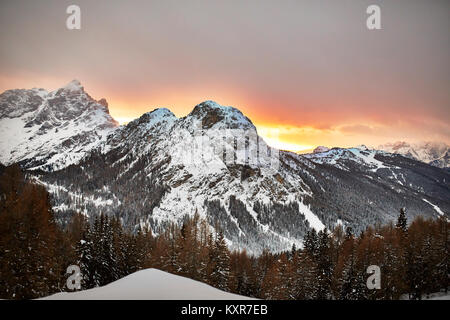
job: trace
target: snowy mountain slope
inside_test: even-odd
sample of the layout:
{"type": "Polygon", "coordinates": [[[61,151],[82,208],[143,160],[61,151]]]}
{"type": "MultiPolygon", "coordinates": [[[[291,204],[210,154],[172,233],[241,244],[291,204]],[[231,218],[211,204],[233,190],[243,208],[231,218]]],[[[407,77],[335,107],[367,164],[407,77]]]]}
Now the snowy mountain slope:
{"type": "Polygon", "coordinates": [[[339,222],[360,232],[367,226],[395,220],[401,207],[407,207],[409,216],[439,216],[437,208],[447,215],[450,211],[450,177],[447,172],[411,159],[381,151],[370,150],[364,146],[346,149],[335,148],[312,154],[300,155],[271,148],[259,137],[251,121],[234,108],[221,106],[209,100],[197,105],[187,117],[178,118],[166,109],[156,109],[111,133],[102,147],[76,166],[51,173],[36,173],[35,177],[55,195],[55,207],[62,222],[67,220],[74,211],[82,211],[91,217],[100,211],[119,216],[127,227],[148,226],[157,234],[170,222],[182,222],[186,215],[199,214],[213,226],[217,225],[223,229],[229,245],[232,249],[244,248],[256,254],[266,248],[276,251],[290,248],[294,242],[299,247],[306,231],[311,227],[320,230],[325,227],[332,228],[339,222]]]}
{"type": "Polygon", "coordinates": [[[251,298],[222,291],[200,282],[183,277],[175,275],[155,269],[145,269],[129,275],[105,286],[82,291],[58,293],[41,299],[44,300],[253,300],[251,298]]]}
{"type": "Polygon", "coordinates": [[[442,168],[446,168],[450,167],[450,149],[448,145],[444,143],[432,142],[424,142],[412,144],[400,141],[398,142],[385,144],[378,147],[379,150],[383,150],[392,153],[400,154],[407,157],[414,159],[442,168]]]}
{"type": "Polygon", "coordinates": [[[7,164],[18,160],[25,168],[31,168],[30,175],[50,191],[57,218],[62,224],[67,223],[74,212],[82,212],[92,219],[101,212],[120,217],[125,227],[136,230],[139,226],[149,226],[156,235],[172,222],[181,223],[185,217],[197,214],[206,219],[212,227],[219,226],[223,231],[231,249],[245,248],[252,253],[258,253],[265,249],[276,251],[288,249],[294,244],[302,246],[301,240],[310,227],[319,230],[339,224],[352,227],[357,233],[367,226],[395,220],[401,207],[406,207],[410,219],[417,215],[435,217],[450,214],[450,172],[398,155],[361,146],[354,148],[319,148],[312,154],[301,155],[270,148],[259,135],[252,122],[236,108],[223,106],[211,101],[200,103],[186,117],[178,118],[168,109],[156,109],[123,126],[117,126],[108,113],[104,101],[97,102],[87,95],[77,81],[51,93],[36,89],[8,91],[1,96],[2,119],[20,122],[18,133],[31,129],[30,140],[19,139],[10,148],[4,139],[1,146],[7,164]],[[60,130],[64,132],[64,142],[58,136],[60,130]],[[64,131],[65,126],[74,129],[64,131]]]}
{"type": "Polygon", "coordinates": [[[365,146],[359,146],[354,148],[334,148],[326,152],[313,154],[306,154],[303,156],[318,164],[332,166],[348,172],[353,176],[362,174],[371,181],[383,184],[398,194],[409,194],[417,196],[420,194],[427,196],[435,197],[442,201],[448,202],[450,198],[449,193],[448,172],[446,171],[400,155],[378,150],[369,149],[365,146]]]}
{"type": "Polygon", "coordinates": [[[356,163],[366,167],[372,172],[376,172],[382,168],[389,168],[381,161],[374,158],[380,152],[375,150],[369,150],[366,146],[362,145],[357,147],[344,149],[340,148],[326,149],[321,150],[318,153],[317,149],[311,154],[306,154],[303,156],[309,159],[316,163],[333,165],[343,170],[348,171],[352,170],[345,163],[356,163]]]}
{"type": "Polygon", "coordinates": [[[271,151],[274,155],[279,151],[270,149],[257,135],[255,127],[241,112],[234,108],[221,106],[209,100],[196,106],[188,116],[177,119],[168,109],[157,109],[118,129],[109,136],[100,153],[92,155],[77,167],[50,174],[39,176],[39,180],[46,185],[51,192],[64,201],[57,201],[55,208],[62,211],[62,215],[71,210],[82,210],[89,216],[95,210],[120,213],[126,226],[149,225],[156,234],[159,228],[173,221],[181,221],[185,215],[199,214],[213,225],[219,222],[225,229],[230,245],[251,247],[259,252],[266,243],[272,242],[274,247],[280,249],[291,245],[294,240],[300,246],[299,240],[308,227],[305,223],[306,218],[315,227],[321,230],[324,226],[302,201],[302,197],[309,193],[307,185],[296,175],[290,171],[278,171],[277,158],[267,154],[271,151]],[[285,229],[271,227],[269,218],[260,219],[254,209],[254,204],[270,205],[275,201],[281,205],[289,203],[297,208],[292,217],[294,221],[288,228],[295,237],[286,234],[285,229]],[[55,185],[53,177],[78,175],[77,180],[63,185],[55,185]],[[257,161],[253,163],[252,151],[258,154],[257,161]],[[84,197],[84,203],[72,200],[84,197]],[[133,190],[132,196],[124,190],[133,190]],[[91,196],[87,189],[93,192],[91,196]]]}
{"type": "Polygon", "coordinates": [[[8,90],[0,95],[0,147],[2,151],[0,155],[0,162],[6,165],[19,162],[26,168],[49,170],[55,170],[78,162],[103,141],[105,141],[107,135],[119,125],[109,114],[107,104],[104,99],[97,101],[89,96],[78,81],[74,80],[64,87],[49,93],[45,89],[15,90],[8,90]]]}
{"type": "MultiPolygon", "coordinates": [[[[436,292],[428,294],[423,294],[421,298],[421,300],[450,300],[450,293],[440,292],[436,292]]],[[[410,300],[407,294],[400,296],[400,300],[410,300]]]]}

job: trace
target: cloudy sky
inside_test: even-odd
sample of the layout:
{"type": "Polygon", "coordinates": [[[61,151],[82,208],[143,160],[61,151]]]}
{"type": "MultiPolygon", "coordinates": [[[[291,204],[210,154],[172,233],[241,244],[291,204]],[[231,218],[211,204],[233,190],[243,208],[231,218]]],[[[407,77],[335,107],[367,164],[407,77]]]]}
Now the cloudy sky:
{"type": "Polygon", "coordinates": [[[120,1],[106,0],[0,1],[0,89],[43,87],[51,91],[77,78],[94,98],[107,98],[112,116],[123,123],[157,107],[168,107],[178,116],[185,116],[199,102],[209,100],[239,108],[253,121],[262,135],[281,148],[299,150],[321,145],[332,146],[351,146],[363,143],[371,146],[399,140],[412,141],[428,140],[450,142],[450,1],[404,0],[377,1],[353,0],[327,1],[253,0],[204,1],[136,0],[120,1]],[[371,3],[381,6],[381,30],[367,30],[366,25],[366,9],[371,3]],[[66,9],[71,3],[81,7],[81,30],[67,30],[66,25],[66,9]]]}

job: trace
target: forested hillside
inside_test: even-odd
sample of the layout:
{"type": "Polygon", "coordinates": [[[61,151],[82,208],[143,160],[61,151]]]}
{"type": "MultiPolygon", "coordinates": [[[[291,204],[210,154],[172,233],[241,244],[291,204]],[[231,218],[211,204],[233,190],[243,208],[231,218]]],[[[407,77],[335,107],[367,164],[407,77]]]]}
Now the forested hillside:
{"type": "Polygon", "coordinates": [[[365,231],[356,235],[349,227],[345,230],[339,225],[333,230],[309,231],[304,240],[304,247],[276,254],[266,250],[259,256],[248,255],[245,251],[230,251],[220,228],[212,229],[207,222],[196,215],[192,218],[185,217],[183,223],[170,225],[158,235],[144,229],[134,233],[124,230],[119,219],[99,214],[91,224],[83,214],[76,214],[64,229],[55,222],[49,199],[49,195],[43,187],[28,182],[18,165],[3,169],[0,182],[1,201],[0,212],[0,299],[25,299],[41,297],[60,291],[66,291],[66,267],[74,264],[80,266],[83,279],[82,289],[102,286],[143,268],[155,268],[203,282],[223,290],[242,295],[266,299],[399,299],[402,294],[407,294],[412,298],[420,298],[425,294],[448,289],[450,265],[449,248],[449,222],[443,217],[426,220],[420,217],[408,225],[406,212],[401,210],[396,225],[368,227],[365,231]],[[381,290],[370,290],[366,288],[367,270],[368,265],[378,265],[381,269],[381,290]]]}

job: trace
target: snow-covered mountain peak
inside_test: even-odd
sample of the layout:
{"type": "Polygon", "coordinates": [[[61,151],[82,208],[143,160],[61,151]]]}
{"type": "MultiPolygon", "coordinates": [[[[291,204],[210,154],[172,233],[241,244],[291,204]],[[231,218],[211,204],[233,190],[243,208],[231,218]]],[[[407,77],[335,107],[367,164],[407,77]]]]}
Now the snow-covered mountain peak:
{"type": "Polygon", "coordinates": [[[383,145],[378,146],[378,149],[386,151],[392,153],[399,154],[409,158],[418,160],[441,168],[445,168],[450,167],[450,147],[446,143],[440,142],[432,142],[428,141],[415,143],[410,143],[402,141],[398,141],[393,143],[387,143],[383,145]]]}
{"type": "Polygon", "coordinates": [[[46,89],[42,88],[33,88],[30,90],[34,92],[38,95],[43,98],[45,98],[49,93],[46,89]]]}
{"type": "Polygon", "coordinates": [[[235,129],[254,130],[255,128],[252,122],[247,117],[243,115],[241,111],[231,106],[223,106],[213,101],[208,100],[201,103],[194,107],[194,109],[184,118],[184,122],[195,127],[200,124],[202,129],[235,129]]]}
{"type": "Polygon", "coordinates": [[[366,145],[362,144],[357,146],[356,145],[355,149],[359,149],[361,151],[369,151],[369,149],[366,145]]]}
{"type": "Polygon", "coordinates": [[[173,125],[178,119],[169,109],[165,108],[157,108],[152,111],[145,113],[140,117],[130,122],[127,126],[129,128],[134,128],[138,127],[145,131],[153,130],[160,131],[161,127],[165,127],[168,125],[173,125]]]}
{"type": "Polygon", "coordinates": [[[310,154],[304,154],[303,156],[309,159],[315,163],[326,164],[331,165],[343,170],[348,171],[360,170],[361,166],[364,167],[372,172],[377,172],[379,169],[388,168],[388,165],[377,159],[381,155],[385,155],[383,151],[372,150],[363,145],[351,148],[333,148],[326,151],[318,152],[314,152],[310,154]]]}
{"type": "Polygon", "coordinates": [[[84,87],[82,86],[80,81],[75,79],[73,80],[63,87],[61,89],[69,91],[84,91],[84,87]]]}
{"type": "Polygon", "coordinates": [[[106,100],[96,101],[85,92],[79,81],[75,80],[67,85],[50,93],[43,89],[31,89],[9,90],[0,95],[0,147],[1,151],[0,162],[7,165],[16,162],[20,162],[27,168],[50,170],[58,169],[77,162],[99,145],[100,141],[104,141],[107,135],[119,125],[110,115],[106,100]]]}
{"type": "MultiPolygon", "coordinates": [[[[108,104],[107,100],[105,98],[101,98],[101,99],[97,101],[98,103],[99,104],[107,108],[108,108],[109,105],[108,104]]],[[[109,114],[109,109],[107,109],[107,110],[109,114]]]]}
{"type": "Polygon", "coordinates": [[[173,112],[168,109],[163,107],[164,108],[157,108],[152,111],[146,113],[154,119],[158,119],[169,118],[177,119],[173,112]]]}
{"type": "Polygon", "coordinates": [[[310,227],[318,230],[335,225],[339,221],[361,230],[368,224],[388,221],[396,215],[397,209],[408,204],[409,214],[448,212],[448,172],[398,155],[362,147],[323,149],[313,154],[301,155],[270,148],[258,134],[251,121],[237,109],[220,105],[212,101],[199,103],[186,117],[178,118],[168,109],[162,108],[148,112],[124,126],[119,126],[109,114],[106,99],[97,101],[86,93],[78,81],[49,93],[42,89],[10,90],[0,95],[0,162],[7,165],[17,161],[26,169],[40,169],[53,172],[32,171],[28,173],[46,186],[54,198],[54,209],[60,219],[65,221],[74,212],[83,212],[92,218],[99,212],[119,216],[126,227],[149,226],[156,235],[169,223],[182,221],[186,215],[198,214],[207,220],[211,227],[219,225],[232,249],[244,248],[255,253],[267,248],[274,250],[285,250],[294,244],[301,245],[301,239],[310,227]]]}
{"type": "Polygon", "coordinates": [[[313,151],[313,153],[321,153],[326,152],[330,150],[328,147],[323,146],[320,146],[316,147],[313,151]]]}

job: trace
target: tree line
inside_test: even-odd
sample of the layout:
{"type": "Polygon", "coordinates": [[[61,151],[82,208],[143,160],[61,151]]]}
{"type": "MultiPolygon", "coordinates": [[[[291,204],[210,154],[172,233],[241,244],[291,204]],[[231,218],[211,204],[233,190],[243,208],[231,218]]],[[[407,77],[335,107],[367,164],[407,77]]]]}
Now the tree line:
{"type": "Polygon", "coordinates": [[[340,225],[330,231],[326,229],[318,232],[312,229],[305,236],[302,248],[292,247],[290,251],[275,253],[264,250],[262,254],[256,257],[244,251],[229,251],[223,232],[218,228],[213,228],[197,215],[185,218],[182,224],[171,224],[159,234],[153,234],[150,229],[141,228],[133,232],[124,229],[119,218],[99,214],[91,224],[84,214],[75,214],[70,223],[63,228],[56,221],[51,208],[49,196],[44,187],[28,182],[18,166],[12,166],[2,170],[0,184],[0,299],[27,299],[45,296],[62,291],[66,291],[67,267],[74,264],[80,267],[82,275],[82,290],[105,285],[141,269],[155,268],[203,282],[222,290],[247,296],[265,299],[335,299],[350,300],[373,299],[399,299],[403,294],[413,299],[421,299],[423,295],[448,289],[450,271],[448,222],[447,218],[429,219],[417,218],[408,226],[405,210],[401,210],[396,224],[370,227],[358,235],[340,225]],[[366,285],[367,269],[372,264],[381,268],[381,289],[369,290],[366,285]]]}

